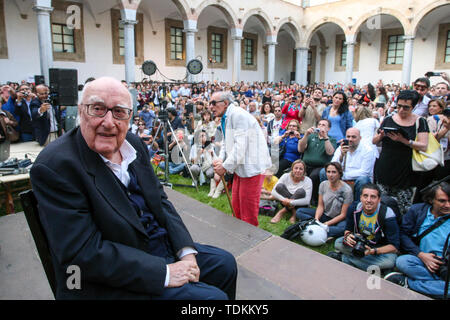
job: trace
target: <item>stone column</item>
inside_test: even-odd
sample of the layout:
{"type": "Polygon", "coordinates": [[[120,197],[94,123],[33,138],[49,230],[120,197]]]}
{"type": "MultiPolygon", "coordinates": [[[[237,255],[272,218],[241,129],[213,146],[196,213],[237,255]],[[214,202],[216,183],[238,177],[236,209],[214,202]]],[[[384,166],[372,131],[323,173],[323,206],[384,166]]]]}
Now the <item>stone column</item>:
{"type": "Polygon", "coordinates": [[[274,82],[275,74],[275,49],[277,44],[275,35],[269,35],[271,36],[267,36],[266,43],[266,44],[268,48],[268,82],[274,82]]]}
{"type": "Polygon", "coordinates": [[[406,84],[409,85],[411,80],[412,55],[413,55],[414,36],[404,36],[404,55],[403,59],[402,76],[402,84],[406,84]]]}
{"type": "Polygon", "coordinates": [[[347,46],[347,50],[346,69],[346,74],[345,83],[347,84],[351,84],[352,82],[353,75],[354,55],[355,42],[351,41],[346,41],[345,44],[347,46]]]}
{"type": "Polygon", "coordinates": [[[322,47],[320,50],[320,82],[325,82],[326,60],[327,51],[325,47],[322,47]]]}
{"type": "Polygon", "coordinates": [[[130,83],[135,82],[135,40],[134,31],[135,25],[139,22],[136,20],[132,20],[124,19],[120,21],[124,28],[124,47],[125,76],[126,81],[130,86],[130,83]]]}
{"type": "Polygon", "coordinates": [[[231,32],[233,43],[233,62],[232,77],[232,81],[233,83],[238,82],[240,81],[241,61],[241,48],[243,37],[243,30],[241,29],[232,29],[231,32]]]}
{"type": "MultiPolygon", "coordinates": [[[[184,28],[183,32],[185,32],[186,44],[186,65],[193,59],[195,59],[195,36],[198,31],[197,28],[197,21],[195,20],[184,20],[184,28]]],[[[193,77],[192,75],[188,73],[188,78],[186,79],[190,82],[191,82],[193,77]]]]}
{"type": "Polygon", "coordinates": [[[44,77],[47,85],[49,84],[49,68],[53,68],[53,58],[52,37],[51,28],[50,13],[54,10],[50,5],[50,1],[47,2],[48,6],[38,5],[41,3],[37,1],[37,5],[33,7],[33,11],[37,14],[38,30],[38,35],[40,58],[40,65],[41,73],[44,77]]]}
{"type": "Polygon", "coordinates": [[[308,59],[308,54],[309,48],[304,47],[300,47],[295,49],[296,51],[296,79],[295,81],[299,84],[305,86],[307,85],[307,81],[308,59]]]}

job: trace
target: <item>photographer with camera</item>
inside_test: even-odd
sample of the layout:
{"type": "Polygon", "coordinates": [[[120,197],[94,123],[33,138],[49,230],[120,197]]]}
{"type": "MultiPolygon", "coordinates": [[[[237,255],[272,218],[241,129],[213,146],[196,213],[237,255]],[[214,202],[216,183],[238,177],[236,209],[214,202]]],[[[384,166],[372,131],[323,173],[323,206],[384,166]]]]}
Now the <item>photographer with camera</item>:
{"type": "Polygon", "coordinates": [[[381,270],[392,269],[395,265],[398,249],[400,247],[399,228],[394,211],[390,208],[381,203],[381,192],[377,185],[373,184],[366,184],[362,189],[360,198],[360,202],[355,202],[348,208],[346,219],[346,226],[343,237],[338,238],[335,243],[335,247],[340,253],[331,252],[327,255],[364,271],[366,271],[371,266],[378,266],[381,270]]]}
{"type": "Polygon", "coordinates": [[[445,182],[441,182],[430,189],[424,196],[425,203],[414,204],[403,217],[402,224],[400,230],[401,251],[408,253],[398,257],[396,262],[396,266],[401,273],[395,272],[387,275],[385,279],[413,290],[437,298],[441,298],[444,296],[445,276],[448,271],[447,267],[448,263],[448,252],[444,253],[445,242],[448,242],[448,236],[450,232],[450,185],[445,182]]]}
{"type": "Polygon", "coordinates": [[[32,92],[30,88],[27,84],[22,84],[18,89],[16,93],[15,106],[14,108],[15,114],[19,116],[20,138],[22,142],[34,141],[34,130],[32,122],[31,103],[35,96],[32,92]]]}
{"type": "Polygon", "coordinates": [[[58,106],[53,105],[49,97],[50,92],[48,87],[45,85],[38,85],[36,88],[37,99],[35,99],[31,102],[30,107],[32,115],[32,122],[35,129],[35,135],[36,139],[41,146],[47,146],[51,142],[57,139],[62,134],[61,119],[60,111],[58,106]]]}
{"type": "MultiPolygon", "coordinates": [[[[169,175],[178,174],[184,170],[186,165],[183,161],[181,153],[185,155],[189,154],[188,146],[184,141],[184,129],[174,129],[175,136],[171,140],[168,147],[170,152],[169,153],[169,175]],[[178,140],[178,145],[177,143],[178,140]]],[[[161,169],[165,170],[165,160],[158,165],[161,169]]]]}
{"type": "Polygon", "coordinates": [[[303,154],[303,160],[306,165],[306,172],[313,182],[312,204],[317,204],[318,198],[318,193],[320,181],[320,172],[324,167],[332,158],[337,146],[336,140],[333,138],[328,136],[331,126],[331,122],[327,119],[321,119],[318,123],[317,128],[313,127],[309,128],[298,144],[298,151],[303,154]]]}

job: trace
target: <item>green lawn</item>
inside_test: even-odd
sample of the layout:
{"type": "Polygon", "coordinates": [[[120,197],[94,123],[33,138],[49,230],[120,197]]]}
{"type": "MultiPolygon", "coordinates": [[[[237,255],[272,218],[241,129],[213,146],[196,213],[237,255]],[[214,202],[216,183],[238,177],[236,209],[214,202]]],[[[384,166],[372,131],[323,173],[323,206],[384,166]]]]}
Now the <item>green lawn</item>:
{"type": "MultiPolygon", "coordinates": [[[[199,193],[195,188],[189,187],[174,186],[173,189],[212,207],[225,213],[225,214],[232,215],[226,194],[224,192],[217,200],[206,196],[209,192],[209,183],[199,186],[199,193]]],[[[290,215],[286,215],[279,223],[275,224],[270,223],[271,217],[261,215],[258,217],[259,227],[275,235],[280,236],[288,226],[290,226],[289,220],[290,215]]],[[[312,247],[305,244],[299,239],[296,243],[307,247],[323,254],[327,253],[334,250],[333,242],[325,244],[319,247],[312,247]]],[[[185,178],[179,175],[172,175],[168,178],[170,183],[175,184],[191,185],[192,181],[190,178],[185,178]]]]}

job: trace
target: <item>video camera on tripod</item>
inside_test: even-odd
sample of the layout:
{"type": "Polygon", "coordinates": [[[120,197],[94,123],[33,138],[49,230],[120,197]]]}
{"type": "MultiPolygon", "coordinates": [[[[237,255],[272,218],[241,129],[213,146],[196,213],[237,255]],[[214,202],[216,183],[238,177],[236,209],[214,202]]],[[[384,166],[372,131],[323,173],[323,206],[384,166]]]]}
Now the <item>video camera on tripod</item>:
{"type": "MultiPolygon", "coordinates": [[[[162,183],[167,186],[171,187],[173,186],[169,181],[169,149],[168,132],[169,128],[176,142],[178,148],[181,152],[182,158],[189,172],[194,184],[194,187],[198,190],[197,184],[184,154],[172,127],[170,123],[167,107],[167,86],[171,84],[191,83],[189,82],[185,82],[189,74],[197,74],[201,72],[203,67],[201,61],[194,59],[187,64],[187,72],[185,78],[180,81],[173,80],[160,82],[160,86],[158,89],[158,95],[161,89],[162,95],[160,101],[160,110],[157,118],[160,120],[160,125],[156,132],[155,137],[158,137],[159,131],[161,128],[163,131],[164,139],[165,177],[162,183]]],[[[153,75],[158,70],[161,75],[162,75],[152,60],[148,60],[143,63],[142,68],[143,73],[149,76],[153,75]]],[[[192,187],[192,185],[180,185],[187,187],[192,187]]]]}

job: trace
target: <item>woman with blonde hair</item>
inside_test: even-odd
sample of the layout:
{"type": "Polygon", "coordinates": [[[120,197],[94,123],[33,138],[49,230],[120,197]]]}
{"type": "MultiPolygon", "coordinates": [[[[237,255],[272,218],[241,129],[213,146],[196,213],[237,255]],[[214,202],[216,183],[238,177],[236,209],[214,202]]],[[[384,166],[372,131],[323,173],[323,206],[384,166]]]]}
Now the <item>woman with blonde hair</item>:
{"type": "Polygon", "coordinates": [[[284,174],[282,176],[272,190],[272,195],[276,200],[280,201],[283,207],[270,221],[272,223],[278,223],[283,217],[286,212],[291,212],[291,218],[289,219],[290,223],[295,223],[296,217],[296,210],[301,207],[307,207],[309,206],[312,194],[312,182],[310,178],[306,176],[306,164],[300,159],[293,162],[291,166],[291,171],[284,174]]]}
{"type": "Polygon", "coordinates": [[[373,145],[378,157],[378,150],[375,145],[372,144],[372,140],[377,131],[380,126],[379,121],[373,117],[373,112],[370,108],[366,107],[360,107],[356,112],[355,118],[356,124],[354,127],[360,130],[360,134],[363,142],[367,143],[368,145],[373,145]]]}

